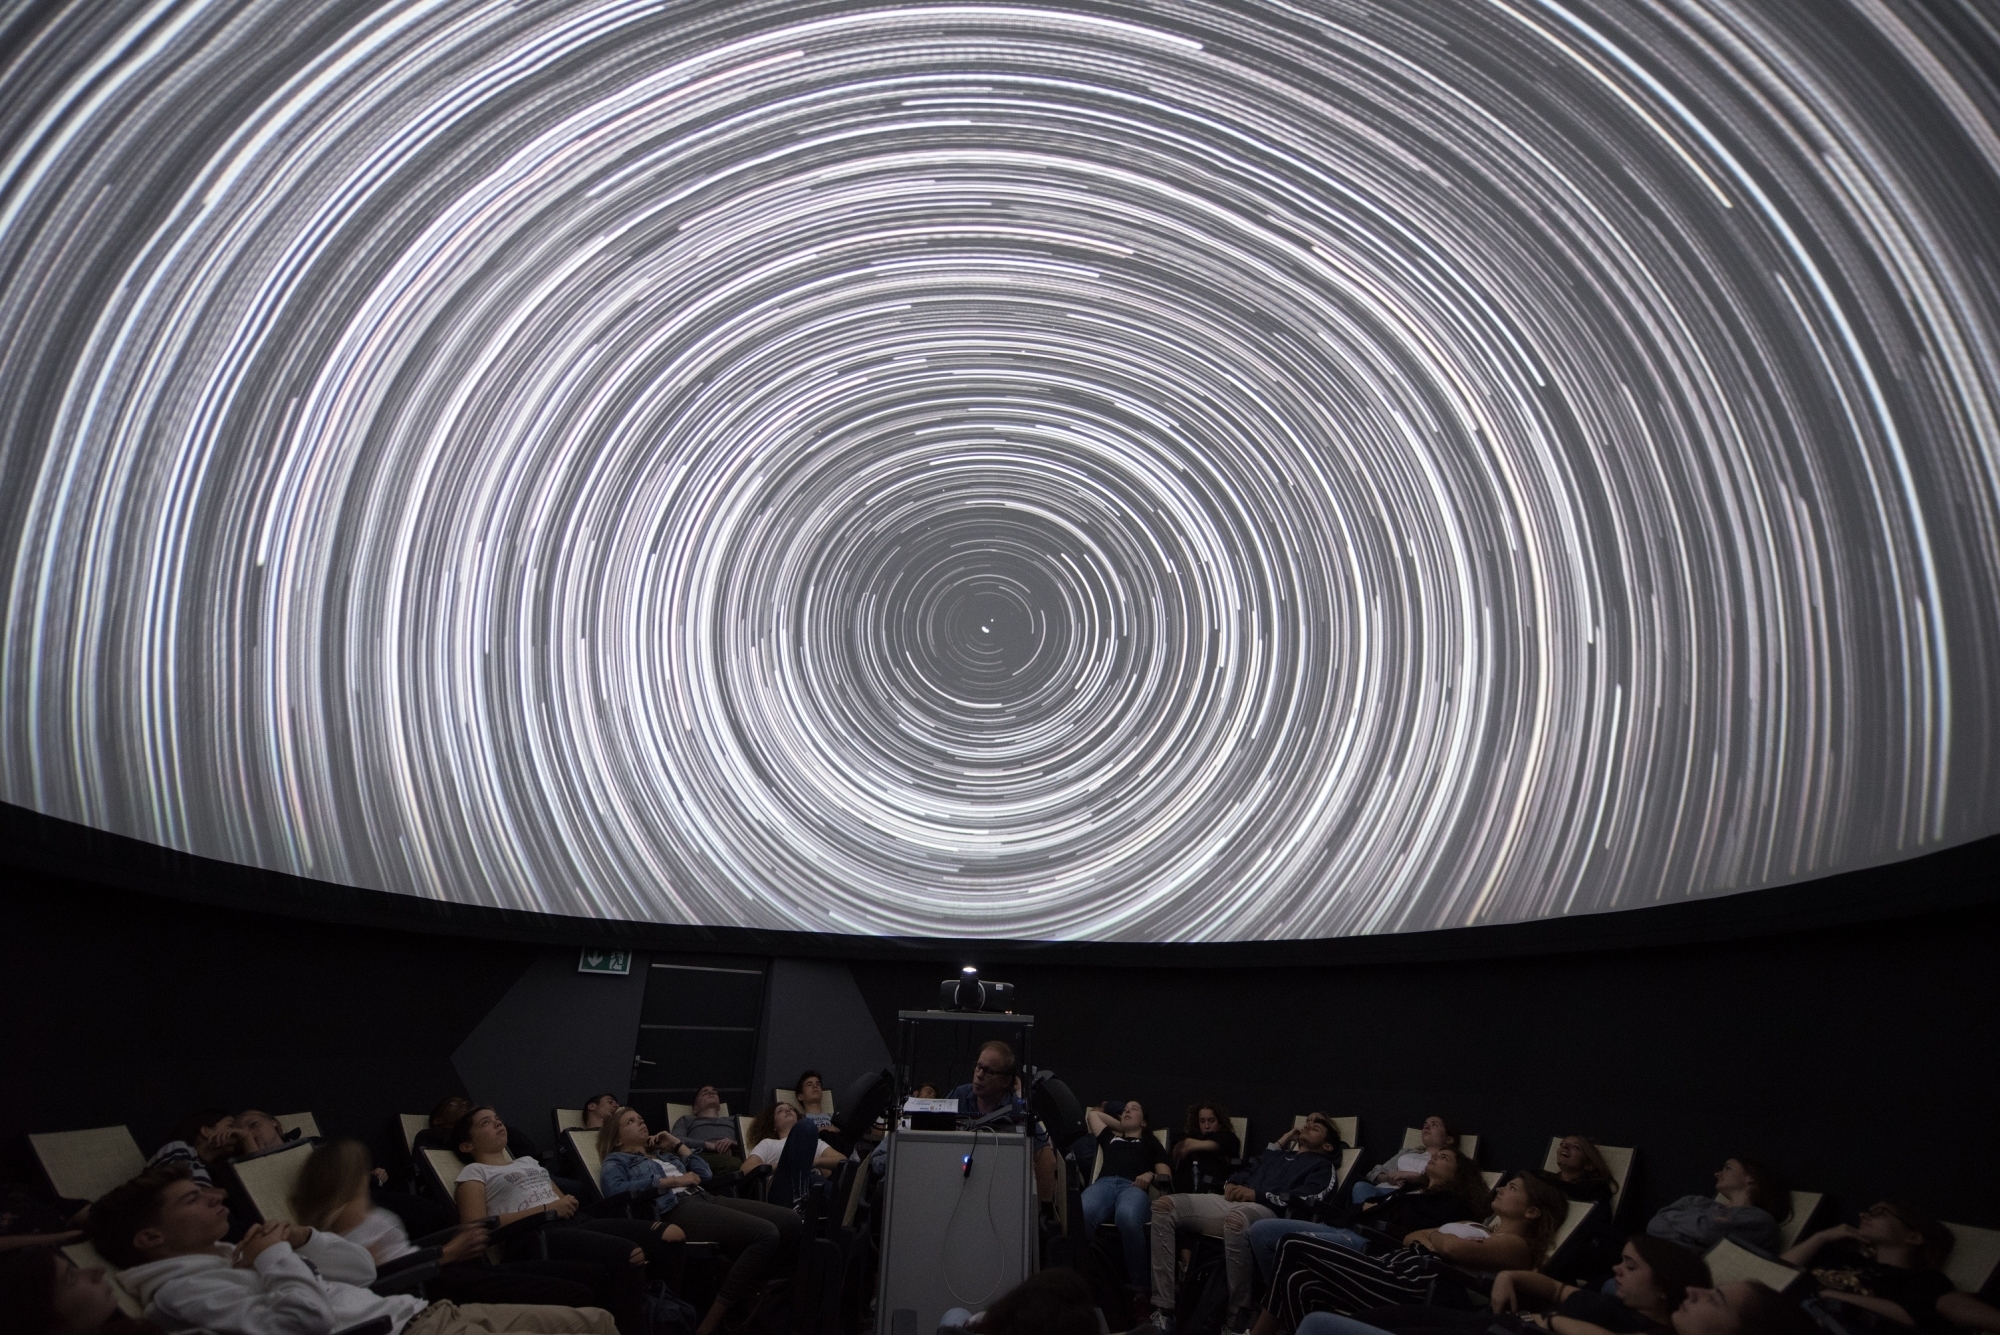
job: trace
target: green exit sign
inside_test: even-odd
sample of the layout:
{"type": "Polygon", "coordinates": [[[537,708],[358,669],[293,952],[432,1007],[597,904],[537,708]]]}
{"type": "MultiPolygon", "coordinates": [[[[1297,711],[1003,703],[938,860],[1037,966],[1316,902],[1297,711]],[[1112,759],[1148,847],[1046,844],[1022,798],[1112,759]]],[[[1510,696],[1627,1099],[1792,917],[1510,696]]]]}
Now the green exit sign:
{"type": "Polygon", "coordinates": [[[583,948],[577,972],[591,974],[629,975],[631,961],[631,951],[583,948]]]}

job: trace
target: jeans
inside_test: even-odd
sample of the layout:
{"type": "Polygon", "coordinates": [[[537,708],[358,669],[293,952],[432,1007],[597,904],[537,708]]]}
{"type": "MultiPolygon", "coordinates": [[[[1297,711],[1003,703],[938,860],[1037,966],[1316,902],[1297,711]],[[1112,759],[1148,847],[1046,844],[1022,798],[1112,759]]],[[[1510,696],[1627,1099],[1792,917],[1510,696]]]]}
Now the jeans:
{"type": "Polygon", "coordinates": [[[1306,1315],[1296,1327],[1294,1335],[1385,1335],[1382,1331],[1352,1318],[1325,1311],[1320,1311],[1306,1315]]]}
{"type": "Polygon", "coordinates": [[[782,1259],[796,1258],[801,1221],[796,1211],[762,1201],[691,1196],[682,1198],[664,1219],[666,1223],[680,1228],[688,1241],[716,1243],[732,1263],[717,1296],[732,1306],[745,1302],[774,1272],[782,1259]]]}
{"type": "Polygon", "coordinates": [[[789,1209],[806,1195],[815,1170],[814,1165],[822,1143],[813,1124],[801,1117],[788,1135],[769,1187],[768,1196],[770,1203],[789,1209]]]}
{"type": "Polygon", "coordinates": [[[1354,1204],[1361,1204],[1376,1198],[1393,1194],[1398,1189],[1395,1185],[1381,1184],[1374,1184],[1363,1181],[1355,1184],[1351,1191],[1351,1199],[1354,1204]]]}
{"type": "Polygon", "coordinates": [[[1239,1310],[1253,1302],[1252,1268],[1246,1231],[1258,1221],[1274,1218],[1275,1211],[1257,1202],[1232,1202],[1216,1195],[1175,1193],[1161,1198],[1151,1236],[1152,1268],[1152,1300],[1154,1307],[1171,1312],[1175,1306],[1177,1233],[1182,1229],[1222,1238],[1231,1311],[1239,1310]]]}
{"type": "Polygon", "coordinates": [[[1366,1251],[1366,1239],[1351,1230],[1309,1221],[1273,1218],[1253,1223],[1248,1231],[1249,1244],[1256,1276],[1266,1285],[1275,1273],[1277,1247],[1284,1238],[1296,1234],[1306,1234],[1327,1239],[1358,1252],[1366,1251]]]}
{"type": "Polygon", "coordinates": [[[1128,1178],[1106,1176],[1096,1180],[1080,1193],[1086,1234],[1092,1234],[1105,1222],[1115,1222],[1120,1241],[1128,1288],[1142,1294],[1149,1292],[1150,1280],[1149,1257],[1149,1224],[1151,1213],[1151,1199],[1146,1189],[1135,1186],[1128,1178]]]}

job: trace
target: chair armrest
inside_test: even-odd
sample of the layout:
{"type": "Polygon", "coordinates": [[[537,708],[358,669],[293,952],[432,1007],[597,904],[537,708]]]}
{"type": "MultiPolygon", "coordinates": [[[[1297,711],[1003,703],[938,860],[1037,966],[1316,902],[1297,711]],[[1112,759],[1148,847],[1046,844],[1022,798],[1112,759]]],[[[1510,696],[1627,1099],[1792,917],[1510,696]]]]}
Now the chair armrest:
{"type": "Polygon", "coordinates": [[[545,1213],[539,1213],[491,1231],[490,1245],[504,1246],[520,1239],[533,1236],[545,1230],[551,1218],[545,1213]]]}
{"type": "Polygon", "coordinates": [[[399,1258],[378,1269],[378,1278],[367,1287],[373,1292],[384,1297],[413,1291],[437,1276],[441,1270],[441,1248],[426,1248],[410,1255],[399,1258]]]}
{"type": "Polygon", "coordinates": [[[489,1216],[479,1220],[460,1224],[413,1240],[413,1244],[419,1248],[440,1248],[447,1244],[463,1230],[472,1226],[484,1227],[491,1234],[499,1228],[497,1216],[489,1216]]]}
{"type": "Polygon", "coordinates": [[[658,1193],[650,1188],[641,1188],[605,1197],[584,1207],[581,1212],[585,1216],[595,1218],[628,1216],[632,1206],[656,1200],[658,1193]]]}

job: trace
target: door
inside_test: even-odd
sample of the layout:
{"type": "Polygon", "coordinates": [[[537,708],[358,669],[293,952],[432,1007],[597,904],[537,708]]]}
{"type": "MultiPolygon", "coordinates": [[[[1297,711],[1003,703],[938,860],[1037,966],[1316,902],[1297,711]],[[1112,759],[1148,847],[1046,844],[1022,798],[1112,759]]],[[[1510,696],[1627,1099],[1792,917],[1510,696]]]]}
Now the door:
{"type": "Polygon", "coordinates": [[[655,1130],[667,1128],[666,1103],[691,1103],[695,1089],[713,1083],[734,1114],[756,1113],[751,1082],[758,1044],[768,961],[755,958],[711,956],[655,956],[650,963],[633,1067],[631,1102],[655,1130]]]}

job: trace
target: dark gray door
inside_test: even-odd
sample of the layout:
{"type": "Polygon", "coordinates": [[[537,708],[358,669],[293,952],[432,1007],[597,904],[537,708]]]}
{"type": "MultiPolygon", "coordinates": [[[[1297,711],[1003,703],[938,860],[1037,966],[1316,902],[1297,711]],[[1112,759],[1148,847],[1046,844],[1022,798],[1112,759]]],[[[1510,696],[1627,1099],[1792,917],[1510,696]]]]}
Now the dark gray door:
{"type": "Polygon", "coordinates": [[[701,956],[654,956],[650,964],[634,1061],[631,1100],[656,1130],[666,1128],[665,1104],[688,1103],[701,1084],[714,1084],[734,1114],[755,1113],[751,1083],[760,1032],[768,961],[757,958],[701,956]]]}

